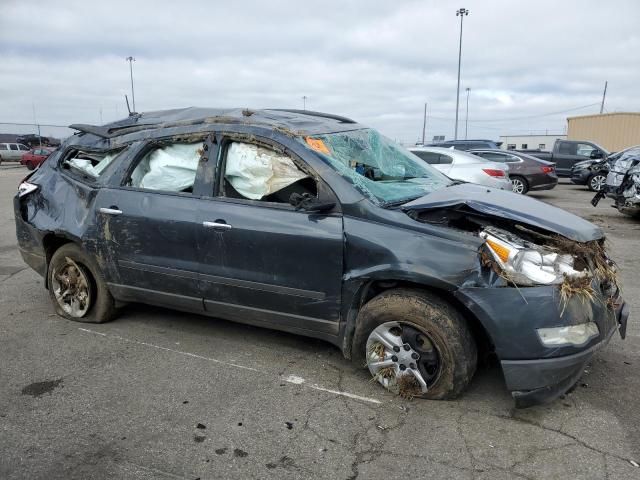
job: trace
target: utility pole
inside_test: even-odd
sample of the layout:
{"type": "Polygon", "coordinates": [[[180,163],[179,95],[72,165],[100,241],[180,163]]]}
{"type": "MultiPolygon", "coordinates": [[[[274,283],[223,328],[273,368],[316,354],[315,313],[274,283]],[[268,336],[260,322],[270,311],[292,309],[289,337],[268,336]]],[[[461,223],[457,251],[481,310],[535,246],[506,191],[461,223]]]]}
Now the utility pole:
{"type": "Polygon", "coordinates": [[[131,84],[132,98],[132,102],[133,112],[136,112],[135,103],[134,85],[133,78],[132,68],[132,64],[135,60],[135,58],[131,56],[130,56],[125,59],[130,62],[130,74],[131,84]]]}
{"type": "Polygon", "coordinates": [[[467,93],[466,100],[466,110],[465,129],[465,140],[468,139],[468,123],[469,103],[469,98],[470,88],[466,87],[466,95],[467,93]]]}
{"type": "Polygon", "coordinates": [[[39,142],[40,148],[42,145],[42,140],[41,135],[40,126],[37,122],[36,115],[35,103],[33,101],[32,103],[33,117],[35,126],[37,127],[39,142]]]}
{"type": "Polygon", "coordinates": [[[426,127],[427,117],[426,119],[427,113],[427,103],[425,103],[424,106],[423,124],[422,135],[422,144],[424,147],[425,143],[425,139],[426,127]]]}
{"type": "Polygon", "coordinates": [[[604,113],[603,112],[605,101],[607,89],[608,81],[605,81],[605,84],[602,99],[600,110],[600,114],[604,113]]]}
{"type": "Polygon", "coordinates": [[[307,96],[305,95],[302,97],[303,101],[303,110],[306,110],[306,102],[307,96]]]}
{"type": "Polygon", "coordinates": [[[469,15],[469,9],[461,8],[456,11],[456,16],[460,16],[460,26],[459,49],[458,67],[457,84],[456,109],[455,123],[455,127],[454,140],[458,140],[458,126],[459,104],[460,79],[461,61],[461,56],[463,24],[463,17],[469,15]]]}

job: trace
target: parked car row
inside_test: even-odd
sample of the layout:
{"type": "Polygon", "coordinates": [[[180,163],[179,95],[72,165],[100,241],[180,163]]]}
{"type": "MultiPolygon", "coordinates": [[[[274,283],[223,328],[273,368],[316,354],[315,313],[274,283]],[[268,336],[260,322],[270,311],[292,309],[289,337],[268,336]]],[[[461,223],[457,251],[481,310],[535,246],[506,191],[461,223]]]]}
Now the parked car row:
{"type": "Polygon", "coordinates": [[[409,397],[444,399],[458,397],[472,380],[479,356],[494,355],[500,360],[507,387],[519,407],[550,401],[573,387],[596,350],[606,344],[616,332],[625,337],[628,312],[604,246],[602,229],[566,211],[508,191],[507,164],[527,164],[529,159],[490,162],[478,156],[436,147],[414,149],[425,161],[379,133],[348,118],[308,111],[203,109],[189,108],[138,114],[105,126],[73,125],[76,132],[36,170],[23,180],[13,203],[19,249],[24,261],[42,276],[56,313],[70,320],[99,323],[111,320],[128,301],[152,304],[319,338],[335,344],[357,366],[366,365],[374,380],[390,391],[409,397]],[[499,188],[451,180],[442,171],[481,174],[499,188]],[[589,295],[571,294],[580,285],[589,295]]]}
{"type": "Polygon", "coordinates": [[[503,189],[510,189],[517,194],[524,194],[532,190],[546,190],[555,188],[558,182],[554,164],[519,152],[501,150],[496,148],[492,149],[479,149],[465,151],[451,147],[447,148],[428,146],[416,146],[408,148],[414,154],[453,179],[503,189]]]}
{"type": "Polygon", "coordinates": [[[16,161],[25,166],[30,170],[34,169],[42,163],[55,149],[54,147],[37,147],[31,149],[25,145],[17,143],[0,143],[0,165],[4,161],[16,161]]]}

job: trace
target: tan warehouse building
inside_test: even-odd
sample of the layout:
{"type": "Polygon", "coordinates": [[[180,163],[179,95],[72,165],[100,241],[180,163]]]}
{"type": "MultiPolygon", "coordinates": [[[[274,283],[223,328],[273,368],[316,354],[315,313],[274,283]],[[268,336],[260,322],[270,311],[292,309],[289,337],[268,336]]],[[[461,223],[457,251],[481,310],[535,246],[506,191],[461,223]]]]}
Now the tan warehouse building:
{"type": "Polygon", "coordinates": [[[640,145],[640,112],[622,112],[618,113],[599,114],[571,117],[567,118],[568,124],[567,140],[586,140],[594,142],[600,145],[610,151],[618,151],[636,145],[640,145]]]}

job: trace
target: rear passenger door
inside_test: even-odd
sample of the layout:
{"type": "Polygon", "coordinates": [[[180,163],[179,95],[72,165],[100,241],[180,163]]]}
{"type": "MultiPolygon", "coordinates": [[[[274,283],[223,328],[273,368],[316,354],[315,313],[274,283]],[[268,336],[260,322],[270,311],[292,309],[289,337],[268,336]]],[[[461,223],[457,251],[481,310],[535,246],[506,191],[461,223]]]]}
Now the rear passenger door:
{"type": "Polygon", "coordinates": [[[208,198],[204,196],[202,205],[203,225],[201,232],[201,287],[204,293],[205,309],[214,315],[245,323],[269,326],[299,333],[316,332],[336,336],[339,327],[343,260],[343,224],[338,202],[333,193],[292,151],[270,140],[252,137],[227,139],[223,136],[216,142],[217,176],[208,198]],[[321,213],[312,213],[296,209],[288,203],[292,193],[306,193],[325,202],[335,202],[335,208],[321,213]]]}
{"type": "Polygon", "coordinates": [[[203,142],[187,143],[166,141],[147,145],[136,154],[122,175],[120,184],[101,189],[96,201],[98,224],[105,242],[106,255],[115,271],[110,287],[117,297],[128,300],[148,302],[197,312],[202,311],[202,299],[198,283],[199,258],[198,239],[203,225],[199,215],[201,166],[204,162],[203,155],[203,142]]]}

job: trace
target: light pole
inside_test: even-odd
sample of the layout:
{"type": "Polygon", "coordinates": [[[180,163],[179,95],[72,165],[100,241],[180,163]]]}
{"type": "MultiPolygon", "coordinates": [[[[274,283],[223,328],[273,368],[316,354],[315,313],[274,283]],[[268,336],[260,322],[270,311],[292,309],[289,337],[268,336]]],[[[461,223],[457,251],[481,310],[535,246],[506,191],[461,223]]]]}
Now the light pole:
{"type": "Polygon", "coordinates": [[[131,82],[132,98],[132,102],[133,112],[136,112],[135,103],[134,85],[133,78],[132,68],[132,64],[135,60],[135,58],[131,56],[130,56],[125,59],[130,62],[130,76],[131,82]]]}
{"type": "Polygon", "coordinates": [[[469,103],[469,99],[470,89],[468,86],[466,89],[466,109],[465,128],[465,140],[468,139],[468,121],[469,103]]]}
{"type": "Polygon", "coordinates": [[[303,101],[303,110],[306,110],[306,101],[307,97],[306,95],[302,97],[303,101]]]}
{"type": "Polygon", "coordinates": [[[456,109],[455,126],[455,130],[454,139],[457,140],[458,138],[458,125],[459,103],[460,78],[461,62],[461,49],[462,41],[463,21],[463,17],[469,15],[469,9],[461,8],[456,11],[456,16],[460,16],[460,26],[459,49],[458,67],[457,86],[456,109]]]}

